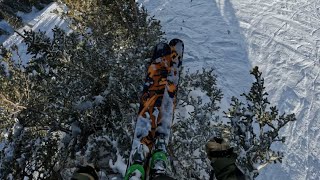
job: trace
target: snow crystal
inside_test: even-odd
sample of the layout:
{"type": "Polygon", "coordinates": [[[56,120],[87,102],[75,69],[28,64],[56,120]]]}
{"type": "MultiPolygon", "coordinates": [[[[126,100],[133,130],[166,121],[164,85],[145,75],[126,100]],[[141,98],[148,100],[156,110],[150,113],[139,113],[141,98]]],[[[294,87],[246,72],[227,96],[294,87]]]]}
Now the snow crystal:
{"type": "Polygon", "coordinates": [[[38,179],[40,174],[38,171],[34,171],[32,174],[32,175],[34,179],[38,179]]]}

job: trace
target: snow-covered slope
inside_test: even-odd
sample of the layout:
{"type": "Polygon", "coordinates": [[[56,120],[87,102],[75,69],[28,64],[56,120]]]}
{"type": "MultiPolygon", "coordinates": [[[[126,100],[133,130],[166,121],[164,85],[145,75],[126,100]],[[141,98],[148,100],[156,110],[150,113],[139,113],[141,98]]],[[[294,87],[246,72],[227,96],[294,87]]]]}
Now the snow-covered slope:
{"type": "MultiPolygon", "coordinates": [[[[22,35],[24,30],[28,31],[31,30],[37,31],[39,30],[41,31],[45,31],[47,36],[51,37],[53,33],[52,32],[51,30],[56,26],[61,28],[65,30],[69,30],[68,28],[68,24],[63,18],[62,20],[61,16],[57,13],[63,11],[60,6],[56,3],[52,3],[47,6],[47,7],[40,11],[34,8],[33,9],[31,13],[26,14],[19,12],[16,14],[22,18],[25,25],[25,26],[18,30],[22,35]]],[[[3,43],[4,47],[10,48],[9,47],[15,44],[20,44],[19,47],[19,51],[20,55],[24,55],[27,51],[27,46],[22,43],[21,43],[23,39],[19,34],[15,33],[14,34],[8,37],[3,43]]],[[[25,63],[29,60],[29,56],[24,56],[22,57],[24,62],[25,63]]]]}
{"type": "Polygon", "coordinates": [[[228,5],[222,10],[219,4],[211,0],[194,1],[182,0],[160,0],[158,1],[143,1],[142,4],[146,6],[150,14],[155,15],[156,18],[161,20],[167,39],[171,39],[176,37],[182,39],[185,43],[184,68],[193,71],[204,68],[215,68],[217,74],[219,74],[219,86],[222,88],[226,98],[223,104],[223,108],[227,105],[233,95],[239,94],[239,91],[243,92],[248,89],[251,84],[251,78],[248,72],[251,68],[251,64],[248,58],[248,55],[245,37],[241,33],[238,20],[231,5],[228,5]],[[226,12],[229,15],[225,16],[226,12]]]}
{"type": "MultiPolygon", "coordinates": [[[[222,103],[222,109],[226,108],[232,96],[238,96],[250,87],[252,79],[248,72],[254,66],[258,65],[264,74],[268,91],[273,104],[277,105],[282,112],[296,113],[298,119],[295,123],[291,123],[282,133],[287,136],[286,145],[281,149],[287,153],[282,165],[271,165],[263,171],[258,179],[280,179],[285,178],[294,180],[319,179],[320,160],[320,81],[319,77],[320,67],[320,0],[139,0],[151,13],[161,20],[168,39],[176,37],[182,39],[185,43],[185,58],[184,67],[193,71],[203,68],[215,68],[219,79],[219,85],[224,92],[225,97],[222,103]]],[[[41,11],[34,10],[32,14],[24,15],[25,29],[29,29],[46,31],[51,35],[51,29],[56,25],[67,29],[67,24],[52,11],[57,8],[57,4],[53,3],[41,11]]],[[[22,38],[15,34],[7,39],[4,43],[6,47],[21,42],[22,38]]],[[[19,46],[22,53],[26,51],[25,47],[19,46]]]]}
{"type": "Polygon", "coordinates": [[[219,77],[220,86],[223,90],[225,95],[222,107],[226,107],[232,96],[238,96],[250,87],[251,79],[248,72],[254,66],[258,65],[264,74],[266,84],[272,103],[278,106],[281,112],[296,113],[298,121],[290,124],[284,131],[283,135],[287,136],[287,141],[282,150],[286,152],[286,156],[282,165],[273,165],[262,171],[258,179],[279,179],[283,178],[292,179],[319,179],[320,175],[320,149],[319,140],[320,124],[320,80],[319,76],[320,68],[319,50],[320,44],[320,0],[202,0],[139,0],[155,17],[161,20],[168,39],[175,37],[183,39],[185,43],[185,66],[191,70],[214,67],[219,77]]]}

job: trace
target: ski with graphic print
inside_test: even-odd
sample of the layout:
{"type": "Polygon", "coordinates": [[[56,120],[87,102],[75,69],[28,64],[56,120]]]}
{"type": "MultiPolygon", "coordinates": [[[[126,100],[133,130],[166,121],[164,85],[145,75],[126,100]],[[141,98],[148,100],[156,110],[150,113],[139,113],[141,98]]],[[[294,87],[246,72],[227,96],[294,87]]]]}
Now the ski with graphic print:
{"type": "Polygon", "coordinates": [[[168,144],[170,135],[176,101],[176,97],[180,74],[182,66],[182,62],[184,49],[184,42],[178,39],[172,39],[169,44],[161,42],[155,46],[152,58],[148,70],[140,102],[140,107],[136,124],[134,137],[130,156],[127,171],[125,176],[125,180],[134,179],[140,179],[142,180],[165,175],[171,172],[169,157],[166,148],[168,144]]]}

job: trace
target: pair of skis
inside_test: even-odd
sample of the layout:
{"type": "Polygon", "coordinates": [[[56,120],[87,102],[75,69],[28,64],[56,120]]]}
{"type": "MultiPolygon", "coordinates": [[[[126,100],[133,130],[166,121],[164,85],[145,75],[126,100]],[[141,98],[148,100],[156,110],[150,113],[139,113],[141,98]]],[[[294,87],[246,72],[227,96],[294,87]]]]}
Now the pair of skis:
{"type": "Polygon", "coordinates": [[[160,43],[155,46],[151,63],[148,68],[148,73],[145,82],[140,102],[140,107],[136,124],[134,137],[130,156],[127,171],[125,176],[125,180],[140,179],[140,180],[151,179],[159,175],[169,174],[170,168],[170,162],[168,157],[166,148],[168,144],[174,112],[178,84],[182,63],[184,48],[184,44],[182,40],[178,39],[173,39],[168,43],[160,43]]]}

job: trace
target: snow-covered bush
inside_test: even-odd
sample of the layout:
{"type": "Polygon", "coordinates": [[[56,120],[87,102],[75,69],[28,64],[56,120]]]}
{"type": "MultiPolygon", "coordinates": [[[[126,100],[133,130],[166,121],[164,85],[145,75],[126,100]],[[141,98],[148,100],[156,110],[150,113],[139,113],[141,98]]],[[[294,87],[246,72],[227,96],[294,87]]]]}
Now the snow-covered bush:
{"type": "Polygon", "coordinates": [[[178,93],[178,101],[176,117],[177,122],[175,122],[172,128],[172,139],[169,146],[169,151],[171,154],[174,165],[173,168],[178,179],[209,179],[208,175],[210,170],[210,164],[204,150],[204,146],[210,137],[216,134],[217,130],[213,130],[213,125],[224,126],[220,123],[218,123],[218,117],[217,113],[220,108],[219,104],[222,97],[223,96],[221,90],[217,88],[216,74],[213,74],[214,70],[205,70],[204,68],[202,72],[191,73],[187,72],[181,78],[178,93]]]}
{"type": "Polygon", "coordinates": [[[237,163],[240,169],[245,173],[248,178],[253,179],[258,176],[260,169],[271,163],[276,162],[280,162],[285,153],[279,151],[273,150],[271,146],[276,144],[276,142],[284,142],[285,138],[280,136],[280,130],[288,123],[296,120],[294,114],[284,115],[286,114],[279,115],[277,108],[270,105],[264,85],[264,80],[261,76],[261,73],[256,66],[250,73],[256,78],[252,85],[250,92],[242,94],[246,101],[242,102],[234,96],[228,112],[225,111],[226,117],[230,121],[222,121],[221,117],[217,117],[217,112],[219,109],[219,103],[222,97],[222,92],[217,87],[216,78],[212,70],[194,74],[185,73],[185,77],[181,78],[181,82],[178,97],[179,103],[177,107],[177,122],[174,122],[172,139],[169,148],[172,158],[174,164],[173,169],[176,173],[178,179],[207,179],[211,168],[203,148],[211,136],[218,136],[227,139],[238,155],[237,163]]]}
{"type": "Polygon", "coordinates": [[[286,115],[285,113],[280,115],[278,110],[275,106],[271,106],[267,97],[268,93],[266,91],[265,93],[264,80],[261,73],[256,66],[250,73],[255,77],[255,81],[252,85],[250,92],[242,94],[246,101],[242,103],[238,98],[233,97],[230,109],[225,114],[230,120],[229,134],[228,136],[231,143],[234,147],[238,155],[238,165],[250,179],[254,179],[259,173],[258,171],[262,168],[271,163],[281,162],[284,155],[284,152],[273,150],[271,146],[278,142],[284,143],[285,137],[280,137],[280,130],[288,123],[296,120],[295,115],[291,114],[286,115]]]}
{"type": "MultiPolygon", "coordinates": [[[[148,18],[145,10],[137,7],[133,9],[120,8],[116,15],[110,7],[115,5],[119,1],[110,1],[109,4],[99,4],[92,13],[88,12],[88,18],[81,24],[74,25],[73,33],[68,34],[57,28],[53,29],[53,38],[47,37],[44,32],[24,32],[24,40],[28,47],[28,53],[33,56],[25,68],[19,59],[22,55],[18,55],[18,59],[13,59],[11,51],[17,51],[17,46],[9,50],[2,49],[0,60],[5,65],[0,68],[0,130],[0,179],[11,177],[15,179],[22,179],[26,176],[30,179],[50,179],[67,178],[77,165],[88,162],[93,163],[106,174],[110,174],[109,160],[119,158],[119,153],[126,158],[129,154],[133,128],[132,124],[135,120],[137,109],[132,105],[138,103],[144,80],[148,58],[152,48],[161,39],[161,34],[159,22],[148,18]],[[135,13],[139,23],[135,24],[129,32],[125,31],[129,22],[123,18],[135,13]]],[[[132,2],[122,2],[121,7],[132,7],[132,2]]],[[[76,17],[72,17],[76,24],[76,17]]]]}

